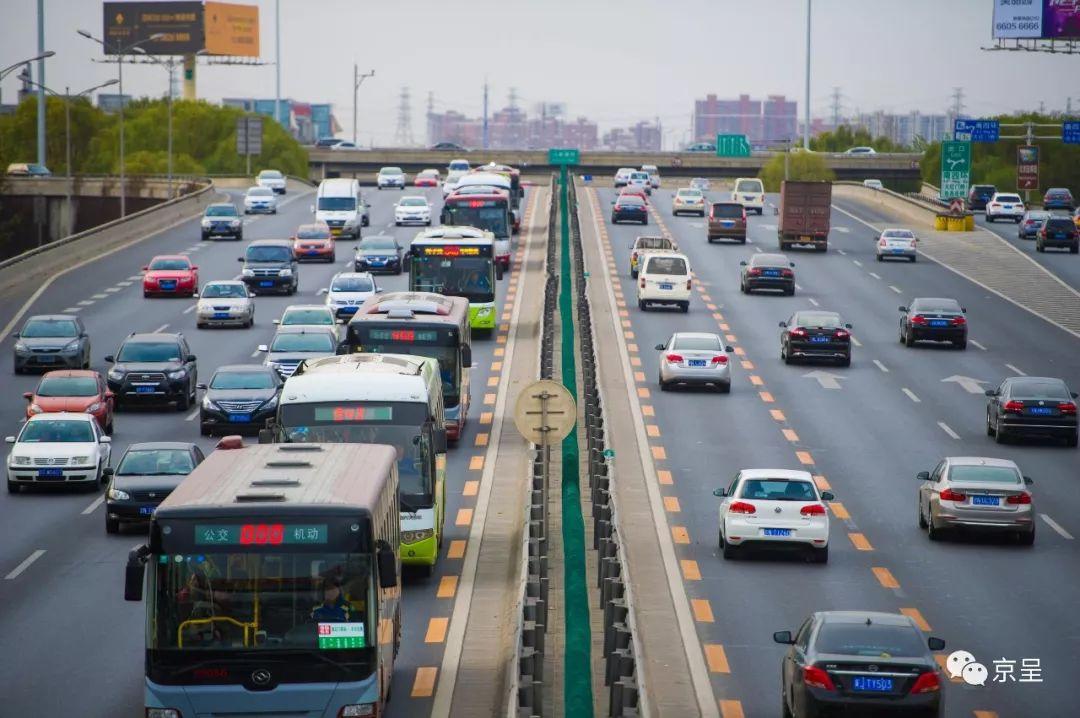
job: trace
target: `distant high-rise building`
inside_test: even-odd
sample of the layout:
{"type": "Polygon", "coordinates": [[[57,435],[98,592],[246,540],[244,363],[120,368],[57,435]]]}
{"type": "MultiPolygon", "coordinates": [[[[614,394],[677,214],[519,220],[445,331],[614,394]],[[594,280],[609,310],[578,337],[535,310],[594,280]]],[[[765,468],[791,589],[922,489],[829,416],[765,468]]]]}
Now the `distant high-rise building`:
{"type": "Polygon", "coordinates": [[[794,139],[797,134],[797,105],[795,101],[789,101],[782,95],[770,95],[764,101],[752,99],[749,95],[741,95],[736,99],[720,99],[714,93],[694,102],[693,133],[695,141],[714,141],[717,134],[744,134],[752,144],[763,144],[794,139]]]}
{"type": "MultiPolygon", "coordinates": [[[[579,117],[572,121],[564,118],[565,108],[554,103],[541,103],[536,116],[530,116],[518,106],[509,106],[491,113],[488,119],[488,145],[494,149],[546,149],[552,147],[574,147],[585,150],[595,149],[598,143],[598,129],[596,124],[584,117],[579,117]]],[[[430,145],[440,142],[453,142],[469,148],[483,147],[483,118],[471,118],[454,111],[442,113],[430,113],[427,118],[427,140],[430,145]]]]}
{"type": "Polygon", "coordinates": [[[850,120],[851,127],[864,129],[873,137],[884,137],[903,147],[913,147],[917,139],[927,142],[940,141],[946,134],[951,132],[952,122],[952,114],[924,114],[918,111],[901,114],[888,113],[881,111],[870,113],[861,113],[850,120]]]}

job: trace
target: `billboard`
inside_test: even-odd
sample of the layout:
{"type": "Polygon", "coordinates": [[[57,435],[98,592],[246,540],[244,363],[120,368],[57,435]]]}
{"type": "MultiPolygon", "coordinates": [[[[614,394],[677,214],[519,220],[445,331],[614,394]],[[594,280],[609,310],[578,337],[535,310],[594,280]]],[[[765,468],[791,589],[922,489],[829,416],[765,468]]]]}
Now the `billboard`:
{"type": "Polygon", "coordinates": [[[149,55],[178,55],[197,52],[204,47],[204,35],[201,2],[178,1],[174,2],[103,2],[105,54],[119,54],[136,43],[149,55]],[[155,34],[162,34],[161,38],[152,41],[148,39],[155,34]]]}
{"type": "Polygon", "coordinates": [[[998,39],[1053,39],[1060,40],[1080,38],[1080,0],[994,0],[993,23],[993,38],[998,39]]]}
{"type": "Polygon", "coordinates": [[[1017,185],[1019,190],[1039,190],[1039,147],[1030,145],[1017,146],[1017,185]]]}
{"type": "Polygon", "coordinates": [[[204,8],[205,34],[205,50],[212,55],[258,57],[260,52],[259,41],[259,15],[257,6],[253,6],[207,1],[204,8]]]}

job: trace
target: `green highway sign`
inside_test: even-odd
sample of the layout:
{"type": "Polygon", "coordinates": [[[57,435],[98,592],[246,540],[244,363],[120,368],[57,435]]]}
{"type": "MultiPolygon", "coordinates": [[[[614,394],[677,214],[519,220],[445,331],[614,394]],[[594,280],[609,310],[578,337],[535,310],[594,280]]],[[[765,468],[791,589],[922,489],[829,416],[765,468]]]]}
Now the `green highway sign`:
{"type": "Polygon", "coordinates": [[[548,154],[548,161],[550,165],[578,165],[580,161],[580,150],[575,148],[550,148],[548,154]]]}
{"type": "Polygon", "coordinates": [[[971,143],[967,141],[943,141],[941,152],[941,168],[940,199],[947,200],[958,198],[966,198],[970,183],[971,159],[971,143]]]}
{"type": "Polygon", "coordinates": [[[716,144],[716,155],[722,157],[747,157],[751,156],[751,148],[746,136],[741,134],[718,134],[716,144]]]}

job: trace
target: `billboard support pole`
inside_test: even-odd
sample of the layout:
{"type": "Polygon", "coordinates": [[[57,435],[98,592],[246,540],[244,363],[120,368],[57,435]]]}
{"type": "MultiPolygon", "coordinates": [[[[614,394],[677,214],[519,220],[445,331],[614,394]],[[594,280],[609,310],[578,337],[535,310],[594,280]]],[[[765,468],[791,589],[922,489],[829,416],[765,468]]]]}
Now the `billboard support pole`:
{"type": "Polygon", "coordinates": [[[45,73],[45,53],[44,0],[37,0],[37,38],[38,42],[37,51],[39,56],[38,63],[38,78],[39,88],[37,100],[37,163],[44,166],[46,162],[46,99],[44,87],[46,82],[45,73]]]}
{"type": "Polygon", "coordinates": [[[280,103],[281,101],[281,66],[280,43],[280,0],[275,0],[275,95],[274,116],[275,122],[281,123],[280,103]]]}
{"type": "MultiPolygon", "coordinates": [[[[1034,123],[1030,122],[1026,123],[1026,145],[1031,146],[1034,142],[1034,123]]],[[[1026,189],[1024,191],[1024,197],[1025,207],[1030,204],[1030,190],[1026,189]]]]}

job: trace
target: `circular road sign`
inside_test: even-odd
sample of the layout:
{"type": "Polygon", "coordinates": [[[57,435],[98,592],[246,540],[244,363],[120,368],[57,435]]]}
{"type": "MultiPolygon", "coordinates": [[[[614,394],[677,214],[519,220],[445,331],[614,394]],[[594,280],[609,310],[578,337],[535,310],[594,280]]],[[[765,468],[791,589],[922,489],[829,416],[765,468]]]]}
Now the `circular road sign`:
{"type": "Polygon", "coordinates": [[[553,445],[566,438],[576,423],[577,415],[576,404],[572,395],[562,384],[551,380],[539,380],[523,388],[517,398],[514,409],[514,419],[517,429],[525,439],[537,445],[553,445]]]}

